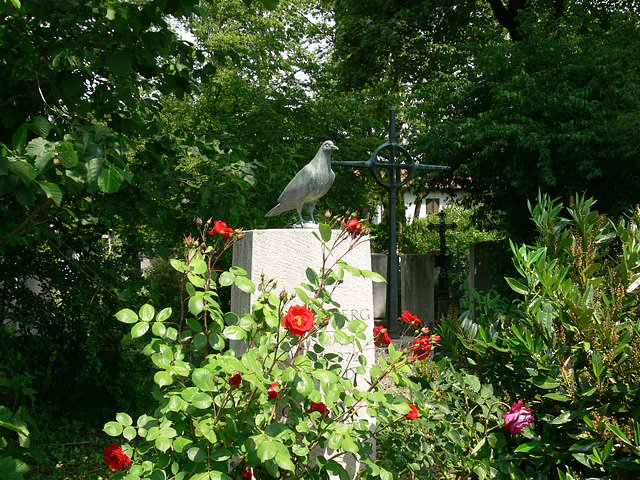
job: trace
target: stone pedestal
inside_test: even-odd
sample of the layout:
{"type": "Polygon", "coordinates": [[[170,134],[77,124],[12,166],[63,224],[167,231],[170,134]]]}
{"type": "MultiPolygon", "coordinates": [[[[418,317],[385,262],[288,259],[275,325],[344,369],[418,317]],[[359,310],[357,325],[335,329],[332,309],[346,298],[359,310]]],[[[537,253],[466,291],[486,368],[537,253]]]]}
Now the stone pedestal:
{"type": "MultiPolygon", "coordinates": [[[[288,293],[293,293],[295,287],[300,287],[301,283],[309,283],[305,273],[308,267],[318,272],[322,266],[323,254],[320,241],[313,235],[314,230],[299,229],[248,230],[242,239],[233,245],[233,265],[240,267],[247,271],[249,277],[256,285],[256,293],[250,294],[241,291],[234,286],[231,293],[231,310],[239,315],[250,313],[252,304],[263,292],[262,277],[266,281],[274,279],[278,282],[274,292],[278,293],[285,289],[288,293]]],[[[357,318],[368,323],[373,328],[374,313],[372,295],[372,281],[363,277],[355,277],[345,271],[343,283],[336,288],[332,295],[332,299],[339,304],[341,313],[350,319],[357,318]]],[[[335,258],[341,258],[351,266],[361,269],[371,270],[371,257],[369,240],[362,242],[344,257],[350,241],[346,241],[337,247],[327,262],[327,267],[332,267],[335,258]]],[[[332,233],[332,240],[340,233],[335,229],[332,233]]],[[[372,331],[366,333],[373,339],[372,331]]]]}
{"type": "Polygon", "coordinates": [[[424,326],[433,327],[435,322],[434,273],[434,262],[435,256],[433,252],[426,254],[409,254],[401,256],[401,270],[402,310],[408,310],[422,320],[424,326]]]}
{"type": "MultiPolygon", "coordinates": [[[[318,230],[296,229],[248,230],[242,239],[235,243],[233,249],[233,265],[242,268],[248,272],[248,276],[256,285],[256,293],[250,294],[241,291],[234,286],[231,293],[231,310],[240,316],[251,311],[253,302],[264,292],[263,281],[276,280],[278,285],[271,291],[277,295],[284,289],[290,294],[303,283],[309,283],[306,274],[307,267],[319,272],[323,265],[323,252],[320,241],[312,234],[318,230]]],[[[337,307],[348,320],[357,318],[367,323],[366,340],[362,342],[367,365],[365,374],[355,378],[359,389],[366,389],[369,377],[369,368],[375,364],[375,350],[373,342],[374,311],[371,280],[363,277],[355,277],[345,270],[343,283],[337,286],[332,293],[332,299],[341,306],[337,307]]],[[[335,249],[324,265],[331,269],[336,259],[341,258],[351,266],[361,269],[371,270],[370,244],[367,239],[345,255],[351,240],[345,241],[335,249]]],[[[354,354],[352,345],[344,346],[333,341],[324,351],[339,353],[346,364],[354,354]]],[[[358,466],[354,459],[346,457],[343,464],[352,479],[357,478],[358,466]]],[[[332,232],[332,241],[340,232],[336,230],[332,232]]],[[[323,453],[319,451],[315,456],[323,453]]]]}

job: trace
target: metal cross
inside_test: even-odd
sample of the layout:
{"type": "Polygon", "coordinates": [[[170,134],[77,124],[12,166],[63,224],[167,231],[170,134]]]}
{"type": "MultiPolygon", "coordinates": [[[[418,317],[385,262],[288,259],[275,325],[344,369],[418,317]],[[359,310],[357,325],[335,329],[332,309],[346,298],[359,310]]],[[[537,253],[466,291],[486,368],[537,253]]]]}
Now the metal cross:
{"type": "Polygon", "coordinates": [[[440,267],[439,280],[439,290],[438,299],[440,300],[450,298],[448,269],[450,266],[450,258],[447,254],[446,239],[446,230],[455,230],[457,226],[456,223],[446,224],[446,214],[444,210],[441,210],[438,215],[440,220],[438,224],[433,224],[429,225],[429,229],[438,231],[440,239],[440,248],[435,260],[435,265],[440,267]]]}
{"type": "Polygon", "coordinates": [[[398,316],[398,265],[397,242],[397,198],[399,189],[408,183],[413,177],[416,170],[449,170],[450,166],[432,165],[422,165],[412,159],[407,150],[396,142],[395,107],[391,106],[390,115],[389,140],[377,148],[367,161],[333,161],[331,165],[348,166],[356,168],[367,168],[373,175],[377,183],[387,189],[389,198],[389,238],[387,300],[388,330],[390,335],[399,336],[400,332],[397,320],[398,316]],[[380,155],[383,150],[389,150],[388,159],[380,155]],[[386,170],[387,175],[381,175],[380,169],[386,170]],[[396,160],[399,152],[400,159],[396,160]]]}

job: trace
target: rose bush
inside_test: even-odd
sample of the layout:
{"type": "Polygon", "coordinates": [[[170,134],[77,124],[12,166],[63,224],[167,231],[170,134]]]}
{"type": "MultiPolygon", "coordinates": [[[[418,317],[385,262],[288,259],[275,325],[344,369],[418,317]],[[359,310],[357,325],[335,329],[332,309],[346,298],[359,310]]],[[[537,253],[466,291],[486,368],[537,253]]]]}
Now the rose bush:
{"type": "Polygon", "coordinates": [[[117,313],[117,320],[131,325],[130,341],[146,341],[143,350],[157,370],[154,374],[156,409],[135,419],[121,412],[103,428],[108,435],[124,438],[123,451],[131,460],[131,464],[112,478],[188,480],[258,478],[291,478],[320,479],[329,474],[344,478],[348,474],[339,460],[349,453],[360,463],[359,478],[393,479],[393,475],[372,458],[373,447],[370,441],[375,432],[412,412],[405,398],[377,390],[382,379],[391,375],[402,387],[410,384],[409,352],[401,352],[389,344],[389,358],[376,366],[366,365],[366,323],[344,317],[332,300],[330,290],[338,286],[346,273],[378,280],[382,277],[369,271],[357,269],[330,255],[338,244],[345,241],[351,250],[363,239],[360,228],[345,229],[332,241],[331,226],[322,223],[316,235],[327,255],[319,273],[308,273],[309,282],[296,289],[294,306],[293,295],[265,291],[254,304],[252,313],[240,316],[220,309],[217,290],[233,285],[246,292],[254,291],[254,285],[237,266],[221,273],[215,269],[216,261],[242,234],[218,223],[207,222],[197,238],[187,237],[184,260],[171,260],[172,266],[181,273],[182,309],[178,313],[167,308],[158,310],[147,303],[138,310],[124,309],[117,313]],[[344,345],[348,354],[325,353],[325,347],[333,343],[344,345]],[[242,353],[227,348],[228,341],[243,341],[249,347],[242,353]]]}

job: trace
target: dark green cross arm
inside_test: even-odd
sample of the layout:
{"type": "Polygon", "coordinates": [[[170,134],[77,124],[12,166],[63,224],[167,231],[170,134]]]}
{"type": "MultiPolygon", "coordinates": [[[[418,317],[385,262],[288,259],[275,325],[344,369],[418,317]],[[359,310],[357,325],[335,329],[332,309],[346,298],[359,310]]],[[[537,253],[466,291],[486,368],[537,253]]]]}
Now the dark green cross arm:
{"type": "Polygon", "coordinates": [[[389,242],[387,283],[387,302],[388,330],[391,335],[397,337],[401,333],[397,322],[398,314],[398,266],[397,243],[397,196],[398,190],[409,182],[413,177],[416,170],[449,170],[450,166],[436,165],[422,165],[414,161],[406,149],[396,142],[395,110],[393,106],[390,113],[390,127],[389,140],[376,149],[367,161],[332,161],[332,165],[339,166],[347,166],[355,168],[367,168],[373,175],[377,183],[387,189],[389,197],[389,242]],[[390,150],[389,160],[381,160],[379,155],[382,150],[390,150]],[[386,180],[379,174],[378,169],[387,169],[389,174],[386,180]],[[399,162],[395,160],[399,152],[405,158],[399,162]],[[405,170],[405,175],[397,175],[405,170]]]}

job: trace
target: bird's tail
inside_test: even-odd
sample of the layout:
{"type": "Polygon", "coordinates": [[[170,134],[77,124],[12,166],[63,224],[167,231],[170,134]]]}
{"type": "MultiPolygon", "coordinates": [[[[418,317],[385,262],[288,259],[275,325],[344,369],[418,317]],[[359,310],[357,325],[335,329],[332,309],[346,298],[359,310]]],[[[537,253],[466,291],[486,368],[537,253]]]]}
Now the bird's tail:
{"type": "Polygon", "coordinates": [[[268,212],[265,215],[265,217],[271,217],[287,211],[287,209],[282,208],[282,204],[279,203],[268,212]]]}

